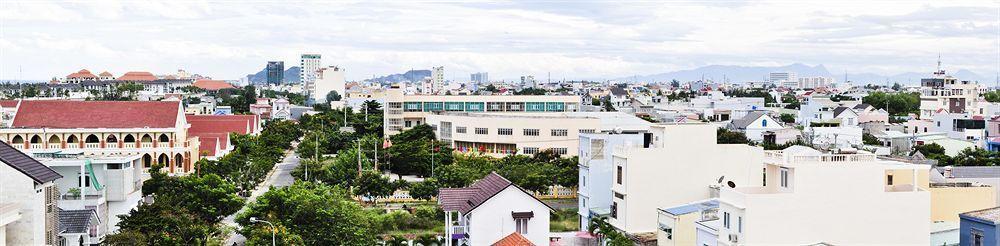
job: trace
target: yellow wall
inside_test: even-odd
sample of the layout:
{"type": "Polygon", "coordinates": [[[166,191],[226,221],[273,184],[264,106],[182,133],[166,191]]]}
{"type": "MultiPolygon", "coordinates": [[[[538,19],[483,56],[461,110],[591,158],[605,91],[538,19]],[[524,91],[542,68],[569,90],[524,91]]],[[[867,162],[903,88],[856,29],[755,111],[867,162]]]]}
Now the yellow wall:
{"type": "Polygon", "coordinates": [[[939,188],[930,188],[931,196],[931,217],[932,221],[959,221],[958,213],[960,213],[987,208],[996,207],[995,187],[941,187],[939,188]]]}
{"type": "Polygon", "coordinates": [[[696,227],[695,222],[701,219],[701,213],[697,212],[684,214],[677,217],[676,224],[674,226],[672,240],[666,240],[664,232],[657,230],[658,241],[657,246],[678,246],[695,245],[696,241],[696,227]]]}
{"type": "MultiPolygon", "coordinates": [[[[886,179],[888,179],[888,175],[892,174],[893,178],[893,184],[897,185],[902,184],[911,184],[913,179],[913,170],[886,170],[886,179]]],[[[928,169],[917,170],[917,185],[922,188],[927,189],[929,186],[928,169]]]]}

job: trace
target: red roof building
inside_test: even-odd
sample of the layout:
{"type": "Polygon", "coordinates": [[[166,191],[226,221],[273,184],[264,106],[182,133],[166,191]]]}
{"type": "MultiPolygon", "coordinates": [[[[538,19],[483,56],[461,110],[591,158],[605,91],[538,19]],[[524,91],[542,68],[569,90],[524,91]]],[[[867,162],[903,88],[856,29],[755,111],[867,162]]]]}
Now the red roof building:
{"type": "Polygon", "coordinates": [[[215,91],[223,89],[228,89],[235,88],[233,85],[221,80],[213,80],[201,79],[203,80],[198,80],[193,83],[193,86],[209,91],[215,91]]]}
{"type": "Polygon", "coordinates": [[[80,70],[80,71],[67,75],[66,79],[80,79],[84,80],[91,79],[96,79],[97,77],[96,75],[92,74],[89,70],[85,69],[80,70]]]}
{"type": "Polygon", "coordinates": [[[536,246],[532,242],[519,233],[514,232],[509,235],[503,238],[492,244],[492,246],[536,246]]]}
{"type": "Polygon", "coordinates": [[[152,73],[148,72],[134,71],[130,71],[121,76],[122,77],[117,78],[117,80],[124,81],[153,81],[157,79],[152,73]]]}
{"type": "Polygon", "coordinates": [[[179,102],[159,101],[80,101],[58,100],[23,100],[18,108],[11,126],[13,128],[63,128],[67,129],[84,128],[171,128],[178,126],[178,119],[182,108],[179,102]]]}
{"type": "Polygon", "coordinates": [[[231,150],[229,139],[230,133],[249,134],[257,134],[261,129],[259,116],[253,115],[185,115],[186,120],[190,125],[188,132],[189,136],[198,137],[201,142],[199,156],[214,159],[222,157],[231,150]]]}

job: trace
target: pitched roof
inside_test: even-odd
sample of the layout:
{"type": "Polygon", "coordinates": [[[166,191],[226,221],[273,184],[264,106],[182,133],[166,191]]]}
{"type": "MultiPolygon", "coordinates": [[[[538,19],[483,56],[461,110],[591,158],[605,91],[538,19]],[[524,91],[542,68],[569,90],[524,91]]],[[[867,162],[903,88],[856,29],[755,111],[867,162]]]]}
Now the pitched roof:
{"type": "Polygon", "coordinates": [[[189,134],[212,133],[233,133],[248,134],[254,132],[256,125],[256,115],[186,115],[186,120],[191,126],[188,130],[189,134]]]}
{"type": "Polygon", "coordinates": [[[858,110],[864,110],[870,107],[871,107],[871,105],[863,103],[856,105],[853,108],[853,109],[858,110]]]}
{"type": "Polygon", "coordinates": [[[518,232],[514,232],[509,235],[503,238],[492,244],[492,246],[536,246],[532,242],[519,233],[518,232]]]}
{"type": "Polygon", "coordinates": [[[80,101],[58,100],[23,100],[11,124],[11,128],[142,128],[146,127],[153,128],[170,128],[176,126],[181,102],[159,101],[80,101]]]}
{"type": "Polygon", "coordinates": [[[117,80],[126,81],[151,81],[156,80],[156,76],[149,72],[134,71],[130,71],[117,78],[117,80]]]}
{"type": "Polygon", "coordinates": [[[766,112],[762,111],[752,111],[747,113],[743,118],[731,120],[730,124],[736,129],[744,129],[755,121],[759,118],[766,115],[766,112]]]}
{"type": "Polygon", "coordinates": [[[957,178],[1000,178],[1000,166],[956,166],[951,168],[951,173],[952,177],[957,178]]]}
{"type": "Polygon", "coordinates": [[[0,107],[7,108],[11,108],[16,107],[19,101],[20,100],[0,100],[0,107]]]}
{"type": "Polygon", "coordinates": [[[67,74],[67,78],[98,78],[88,70],[87,69],[83,69],[79,71],[68,75],[67,74]]]}
{"type": "Polygon", "coordinates": [[[99,224],[99,218],[93,209],[71,210],[64,210],[60,209],[59,214],[59,229],[65,233],[87,233],[89,230],[89,226],[95,222],[99,224]],[[91,221],[94,219],[98,220],[98,221],[91,221]]]}
{"type": "Polygon", "coordinates": [[[113,77],[113,74],[112,74],[107,71],[105,71],[99,74],[99,75],[103,77],[113,77]]]}
{"type": "Polygon", "coordinates": [[[628,94],[627,91],[622,88],[616,87],[612,87],[610,88],[611,94],[618,96],[624,96],[628,94]]]}
{"type": "Polygon", "coordinates": [[[62,176],[47,166],[30,157],[22,152],[14,148],[5,142],[0,141],[0,161],[17,170],[39,183],[46,183],[62,177],[62,176]]]}
{"type": "Polygon", "coordinates": [[[841,106],[834,109],[834,117],[838,117],[841,114],[850,110],[850,112],[854,112],[854,111],[847,107],[845,107],[841,106]]]}
{"type": "Polygon", "coordinates": [[[203,79],[195,81],[192,85],[205,90],[214,91],[222,89],[235,88],[233,85],[221,80],[211,80],[203,79]]]}
{"type": "MultiPolygon", "coordinates": [[[[439,189],[438,202],[441,207],[444,211],[460,211],[465,215],[500,192],[510,186],[517,188],[529,196],[536,199],[533,195],[514,185],[508,180],[495,172],[492,172],[466,188],[445,188],[439,189]]],[[[549,205],[539,200],[541,204],[549,205]]]]}

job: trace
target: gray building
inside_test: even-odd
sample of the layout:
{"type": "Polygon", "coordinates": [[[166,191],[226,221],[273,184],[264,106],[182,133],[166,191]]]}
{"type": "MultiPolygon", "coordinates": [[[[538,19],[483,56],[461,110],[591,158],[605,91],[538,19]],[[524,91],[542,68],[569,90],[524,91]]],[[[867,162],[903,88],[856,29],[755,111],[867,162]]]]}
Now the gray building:
{"type": "Polygon", "coordinates": [[[266,84],[281,84],[283,81],[284,70],[284,66],[283,61],[268,61],[266,68],[266,84]]]}

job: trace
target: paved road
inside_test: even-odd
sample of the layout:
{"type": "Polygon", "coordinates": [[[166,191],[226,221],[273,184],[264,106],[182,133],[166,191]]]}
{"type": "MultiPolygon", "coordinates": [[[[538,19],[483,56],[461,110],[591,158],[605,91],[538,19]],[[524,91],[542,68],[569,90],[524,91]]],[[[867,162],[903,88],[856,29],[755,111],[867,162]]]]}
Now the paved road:
{"type": "MultiPolygon", "coordinates": [[[[246,204],[250,204],[254,202],[256,198],[268,191],[273,187],[281,187],[288,186],[295,182],[291,174],[292,170],[299,165],[300,159],[294,151],[287,151],[285,157],[281,163],[276,164],[274,168],[269,172],[267,178],[253,190],[247,200],[246,204]]],[[[227,240],[222,244],[225,246],[234,245],[235,242],[238,245],[244,245],[246,238],[234,231],[227,240]]],[[[222,223],[227,226],[234,228],[240,228],[238,224],[234,222],[235,215],[244,211],[247,207],[245,205],[240,211],[223,219],[222,223]]]]}

